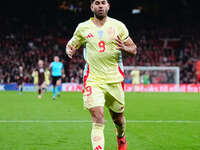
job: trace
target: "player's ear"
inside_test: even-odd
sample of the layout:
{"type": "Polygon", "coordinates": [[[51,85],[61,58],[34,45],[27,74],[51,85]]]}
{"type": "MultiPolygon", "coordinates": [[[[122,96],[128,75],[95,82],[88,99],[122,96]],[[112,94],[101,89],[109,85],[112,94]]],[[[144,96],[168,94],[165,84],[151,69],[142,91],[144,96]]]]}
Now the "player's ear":
{"type": "Polygon", "coordinates": [[[93,3],[91,3],[90,8],[92,12],[94,12],[94,8],[93,3]]]}
{"type": "Polygon", "coordinates": [[[109,6],[107,6],[109,11],[110,7],[110,3],[106,4],[109,6]]]}

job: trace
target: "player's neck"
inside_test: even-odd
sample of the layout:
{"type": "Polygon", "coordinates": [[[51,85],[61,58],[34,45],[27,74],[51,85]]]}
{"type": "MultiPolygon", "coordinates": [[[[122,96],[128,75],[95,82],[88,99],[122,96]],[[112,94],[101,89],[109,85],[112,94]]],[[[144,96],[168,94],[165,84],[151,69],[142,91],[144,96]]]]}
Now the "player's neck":
{"type": "Polygon", "coordinates": [[[107,16],[102,19],[98,19],[95,15],[93,22],[96,26],[101,27],[104,25],[107,19],[107,16]]]}

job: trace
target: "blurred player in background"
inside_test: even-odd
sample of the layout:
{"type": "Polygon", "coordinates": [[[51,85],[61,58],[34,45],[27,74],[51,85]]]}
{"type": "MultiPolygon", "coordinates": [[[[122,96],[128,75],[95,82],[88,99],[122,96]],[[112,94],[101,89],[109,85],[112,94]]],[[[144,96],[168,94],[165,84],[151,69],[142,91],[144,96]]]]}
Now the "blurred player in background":
{"type": "Polygon", "coordinates": [[[132,79],[133,91],[139,91],[139,87],[136,85],[140,84],[140,71],[136,68],[138,67],[134,67],[134,68],[131,72],[132,79]]]}
{"type": "Polygon", "coordinates": [[[94,14],[94,17],[89,19],[89,20],[79,24],[74,33],[73,36],[66,46],[66,51],[67,55],[71,58],[76,51],[81,45],[85,45],[84,53],[84,57],[86,61],[86,64],[84,72],[84,85],[83,93],[84,105],[89,111],[91,115],[93,123],[92,128],[91,137],[93,150],[104,150],[104,104],[108,107],[117,131],[118,146],[118,150],[127,150],[127,144],[125,136],[125,132],[126,122],[124,116],[124,107],[125,103],[124,100],[123,83],[124,77],[122,59],[122,52],[126,52],[135,55],[136,53],[136,46],[132,40],[129,36],[129,33],[125,25],[121,22],[115,19],[111,18],[107,16],[110,6],[109,2],[106,0],[91,0],[91,9],[94,14]]]}
{"type": "Polygon", "coordinates": [[[144,86],[142,87],[144,87],[144,91],[146,91],[147,88],[150,83],[150,77],[148,76],[150,76],[148,72],[145,71],[142,77],[142,81],[144,86]]]}
{"type": "Polygon", "coordinates": [[[38,73],[35,68],[32,73],[33,81],[34,86],[34,90],[37,90],[38,86],[38,73]]]}
{"type": "Polygon", "coordinates": [[[20,95],[22,94],[23,90],[24,83],[22,82],[24,82],[24,78],[23,67],[21,66],[19,66],[19,69],[16,76],[17,81],[17,85],[20,95]]]}
{"type": "Polygon", "coordinates": [[[50,74],[49,70],[47,69],[45,69],[44,62],[43,60],[39,60],[38,62],[38,66],[35,70],[33,75],[34,77],[34,84],[38,84],[38,98],[41,99],[43,93],[44,93],[50,82],[49,78],[50,74]]]}
{"type": "Polygon", "coordinates": [[[62,62],[59,61],[59,57],[57,55],[56,57],[55,55],[54,60],[51,64],[50,63],[49,70],[51,70],[51,74],[53,87],[53,98],[55,101],[56,97],[56,96],[60,96],[61,88],[61,81],[62,77],[65,77],[64,71],[64,67],[62,62]]]}

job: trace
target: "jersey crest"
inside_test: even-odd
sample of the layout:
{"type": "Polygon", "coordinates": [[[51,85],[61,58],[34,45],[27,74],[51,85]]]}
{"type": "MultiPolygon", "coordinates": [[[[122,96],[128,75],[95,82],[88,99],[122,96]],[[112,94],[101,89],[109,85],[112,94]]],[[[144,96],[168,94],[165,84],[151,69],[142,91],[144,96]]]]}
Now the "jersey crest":
{"type": "Polygon", "coordinates": [[[98,34],[99,39],[101,39],[103,36],[103,32],[104,31],[100,30],[99,29],[98,34]]]}

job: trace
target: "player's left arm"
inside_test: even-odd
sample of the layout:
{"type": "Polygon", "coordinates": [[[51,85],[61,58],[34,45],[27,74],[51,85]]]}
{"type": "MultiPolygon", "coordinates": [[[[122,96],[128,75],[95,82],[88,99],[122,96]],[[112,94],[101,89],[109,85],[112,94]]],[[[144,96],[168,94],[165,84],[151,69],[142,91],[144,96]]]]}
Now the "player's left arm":
{"type": "Polygon", "coordinates": [[[62,71],[61,69],[62,73],[62,78],[66,78],[65,77],[64,65],[62,63],[62,71]]]}
{"type": "Polygon", "coordinates": [[[34,78],[36,73],[35,68],[32,73],[32,77],[34,78]]]}
{"type": "Polygon", "coordinates": [[[53,64],[51,62],[48,68],[51,73],[52,70],[52,66],[53,64]]]}
{"type": "Polygon", "coordinates": [[[118,45],[117,49],[123,51],[124,51],[131,54],[136,55],[137,51],[137,46],[136,45],[130,37],[128,36],[125,41],[122,40],[118,34],[116,41],[117,46],[118,45]]]}
{"type": "Polygon", "coordinates": [[[64,68],[63,70],[62,68],[62,78],[65,78],[64,68]]]}

